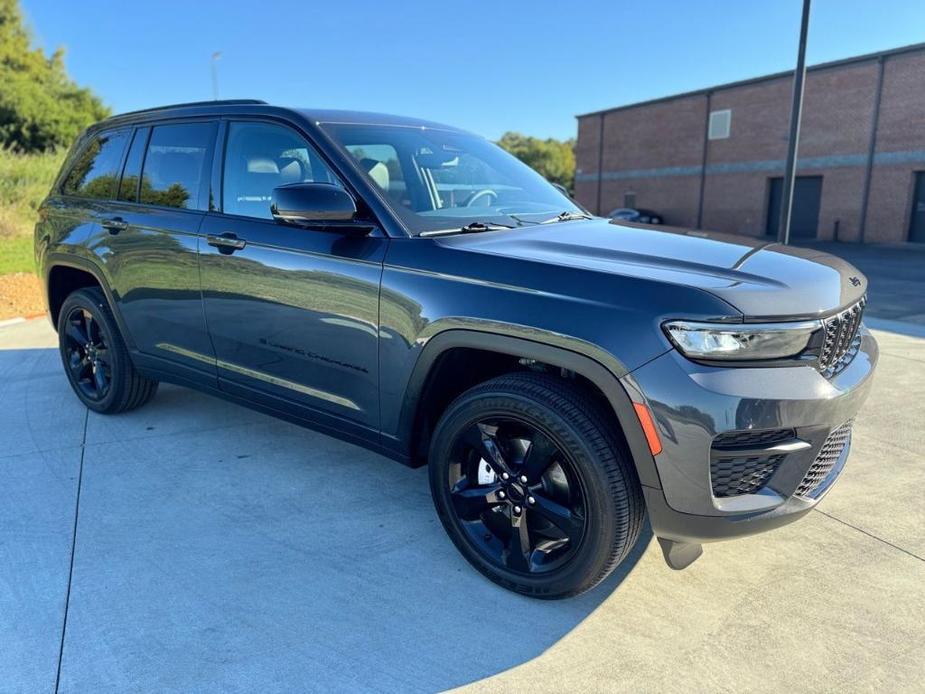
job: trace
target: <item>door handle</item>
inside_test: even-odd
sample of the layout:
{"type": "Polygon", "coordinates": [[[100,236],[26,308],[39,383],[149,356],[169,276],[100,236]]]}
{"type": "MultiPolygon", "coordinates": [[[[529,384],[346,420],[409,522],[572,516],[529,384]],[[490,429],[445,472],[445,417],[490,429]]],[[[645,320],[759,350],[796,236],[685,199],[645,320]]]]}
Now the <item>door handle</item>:
{"type": "Polygon", "coordinates": [[[115,235],[124,230],[128,227],[128,223],[120,217],[115,217],[110,219],[104,219],[101,224],[110,234],[115,235]]]}
{"type": "Polygon", "coordinates": [[[246,245],[245,239],[239,239],[234,233],[224,233],[220,235],[207,235],[207,241],[208,245],[218,248],[221,253],[226,254],[230,254],[237,250],[243,249],[246,245]]]}

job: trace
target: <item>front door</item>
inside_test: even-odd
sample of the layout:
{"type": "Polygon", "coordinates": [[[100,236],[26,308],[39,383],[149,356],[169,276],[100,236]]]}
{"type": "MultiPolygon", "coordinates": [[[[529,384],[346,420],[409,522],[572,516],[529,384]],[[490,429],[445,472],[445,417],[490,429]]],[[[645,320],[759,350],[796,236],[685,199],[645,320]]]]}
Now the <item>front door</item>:
{"type": "Polygon", "coordinates": [[[915,175],[915,183],[909,233],[909,241],[914,242],[925,243],[925,172],[917,172],[915,175]]]}
{"type": "Polygon", "coordinates": [[[388,239],[375,230],[370,236],[357,238],[318,229],[307,229],[274,222],[270,213],[270,197],[274,186],[303,181],[340,183],[307,140],[294,130],[276,123],[243,121],[228,123],[222,182],[222,213],[208,213],[201,230],[207,240],[199,249],[205,312],[217,359],[220,387],[238,395],[261,399],[270,406],[300,405],[321,424],[348,421],[374,432],[378,427],[378,307],[382,265],[388,239]]]}
{"type": "Polygon", "coordinates": [[[151,357],[155,366],[163,359],[181,367],[186,378],[215,385],[214,357],[203,313],[198,262],[199,231],[208,205],[210,172],[218,123],[214,121],[195,121],[140,127],[135,129],[115,198],[109,203],[99,231],[89,240],[88,247],[107,268],[112,291],[134,347],[142,358],[151,357]]]}
{"type": "MultiPolygon", "coordinates": [[[[790,238],[795,239],[813,239],[817,236],[822,187],[822,176],[799,176],[795,178],[791,212],[791,221],[790,238]]],[[[766,233],[777,238],[780,219],[783,184],[783,178],[772,178],[770,182],[768,212],[766,233]]]]}

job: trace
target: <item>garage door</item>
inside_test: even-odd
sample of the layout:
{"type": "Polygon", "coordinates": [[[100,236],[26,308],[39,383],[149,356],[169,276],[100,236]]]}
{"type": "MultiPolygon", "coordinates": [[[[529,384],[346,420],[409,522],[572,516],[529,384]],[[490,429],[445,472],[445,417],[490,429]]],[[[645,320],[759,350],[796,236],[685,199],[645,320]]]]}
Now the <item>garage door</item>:
{"type": "Polygon", "coordinates": [[[925,173],[919,171],[916,175],[909,234],[909,241],[914,242],[925,243],[925,173]]]}
{"type": "MultiPolygon", "coordinates": [[[[815,239],[817,235],[823,176],[798,176],[795,180],[791,219],[791,228],[790,233],[791,239],[815,239]]],[[[783,178],[771,178],[770,183],[768,213],[766,228],[766,233],[775,237],[778,235],[783,184],[783,178]]]]}

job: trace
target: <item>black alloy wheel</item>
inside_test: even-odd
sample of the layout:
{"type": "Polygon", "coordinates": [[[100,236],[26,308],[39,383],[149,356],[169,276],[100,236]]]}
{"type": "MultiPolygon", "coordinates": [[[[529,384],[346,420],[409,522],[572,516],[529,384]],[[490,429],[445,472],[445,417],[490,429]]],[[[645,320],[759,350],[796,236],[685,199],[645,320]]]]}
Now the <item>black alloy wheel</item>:
{"type": "Polygon", "coordinates": [[[639,538],[644,518],[644,504],[638,479],[626,445],[604,403],[573,381],[547,373],[515,372],[489,380],[466,391],[447,406],[435,428],[429,450],[429,478],[435,507],[446,532],[464,557],[481,573],[505,588],[534,597],[552,599],[577,595],[599,584],[629,554],[639,538]]]}
{"type": "Polygon", "coordinates": [[[59,312],[57,325],[61,358],[68,379],[75,393],[84,405],[96,412],[110,414],[131,410],[149,401],[157,390],[158,382],[141,375],[136,371],[113,314],[102,290],[97,287],[87,287],[75,291],[64,300],[59,312]]]}
{"type": "Polygon", "coordinates": [[[472,423],[458,438],[450,462],[450,483],[453,512],[472,543],[491,563],[512,571],[526,574],[550,572],[568,561],[580,544],[586,531],[584,495],[579,477],[573,465],[549,436],[530,423],[507,417],[492,417],[472,423]]]}
{"type": "Polygon", "coordinates": [[[89,311],[81,307],[74,307],[66,317],[64,340],[66,356],[66,365],[76,386],[87,399],[100,402],[108,393],[111,387],[112,367],[109,347],[100,323],[95,320],[89,311]]]}

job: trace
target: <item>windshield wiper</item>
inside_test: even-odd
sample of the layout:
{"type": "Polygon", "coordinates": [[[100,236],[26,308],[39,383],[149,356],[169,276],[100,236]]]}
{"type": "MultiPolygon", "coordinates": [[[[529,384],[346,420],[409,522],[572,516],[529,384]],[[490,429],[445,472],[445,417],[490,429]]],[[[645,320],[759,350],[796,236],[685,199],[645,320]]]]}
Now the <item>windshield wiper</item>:
{"type": "Polygon", "coordinates": [[[541,221],[537,224],[546,224],[569,221],[580,220],[588,220],[593,219],[593,215],[578,211],[565,211],[553,217],[541,221]]]}
{"type": "Polygon", "coordinates": [[[460,228],[426,231],[421,232],[418,236],[433,236],[463,233],[476,233],[504,229],[515,229],[515,225],[491,222],[474,221],[460,228]]]}
{"type": "Polygon", "coordinates": [[[548,224],[567,221],[580,220],[588,220],[593,219],[593,215],[579,211],[564,211],[553,217],[538,221],[528,220],[520,216],[508,213],[508,215],[519,222],[532,225],[543,224],[548,224]]]}

